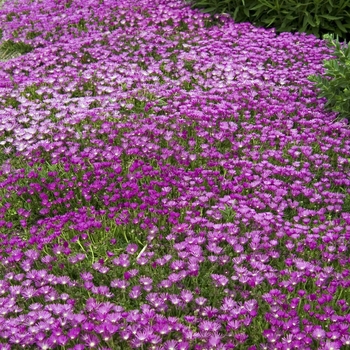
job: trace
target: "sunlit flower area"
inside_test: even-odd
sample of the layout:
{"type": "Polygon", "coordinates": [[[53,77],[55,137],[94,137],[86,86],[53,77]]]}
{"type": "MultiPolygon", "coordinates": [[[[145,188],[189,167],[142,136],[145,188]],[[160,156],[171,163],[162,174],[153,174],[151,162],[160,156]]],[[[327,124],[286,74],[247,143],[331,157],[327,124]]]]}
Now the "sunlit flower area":
{"type": "Polygon", "coordinates": [[[226,14],[212,16],[193,9],[183,0],[7,0],[0,10],[1,35],[0,48],[16,49],[22,53],[0,63],[0,349],[82,349],[121,350],[136,349],[173,350],[348,349],[350,320],[350,130],[346,120],[338,120],[336,113],[324,111],[325,99],[316,97],[316,88],[307,76],[324,73],[323,60],[335,57],[325,41],[304,33],[276,33],[274,29],[255,28],[251,23],[236,23],[226,14]]]}

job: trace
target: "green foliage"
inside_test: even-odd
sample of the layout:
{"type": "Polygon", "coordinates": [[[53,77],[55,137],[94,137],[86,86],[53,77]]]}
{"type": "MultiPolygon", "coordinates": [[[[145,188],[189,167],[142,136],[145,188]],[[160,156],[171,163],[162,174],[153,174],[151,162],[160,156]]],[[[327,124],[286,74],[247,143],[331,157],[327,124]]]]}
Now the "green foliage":
{"type": "Polygon", "coordinates": [[[18,16],[16,14],[15,12],[10,12],[12,13],[8,13],[6,16],[6,20],[9,22],[13,21],[13,18],[18,16]]]}
{"type": "Polygon", "coordinates": [[[89,104],[89,109],[92,109],[101,107],[101,102],[97,100],[94,101],[89,104]]]}
{"type": "Polygon", "coordinates": [[[14,57],[14,55],[10,52],[6,50],[0,50],[0,61],[6,61],[14,57]]]}
{"type": "Polygon", "coordinates": [[[178,27],[177,28],[178,31],[188,31],[188,27],[187,23],[182,20],[179,23],[178,27]]]}
{"type": "Polygon", "coordinates": [[[15,42],[11,40],[8,40],[3,42],[0,46],[0,60],[7,60],[11,58],[31,52],[34,48],[30,45],[22,42],[15,42]]]}
{"type": "Polygon", "coordinates": [[[350,0],[312,0],[308,1],[292,0],[198,0],[185,0],[192,4],[190,8],[195,8],[202,9],[202,12],[213,14],[219,14],[226,13],[231,15],[235,22],[250,22],[257,26],[270,27],[275,27],[277,33],[282,32],[304,32],[308,34],[313,34],[319,38],[324,34],[333,33],[337,35],[341,38],[347,38],[350,33],[350,0]]]}
{"type": "Polygon", "coordinates": [[[10,107],[17,108],[20,104],[19,100],[18,102],[14,97],[9,97],[5,99],[4,107],[10,107]]]}
{"type": "Polygon", "coordinates": [[[225,209],[220,211],[222,215],[222,219],[224,223],[233,222],[235,218],[236,214],[234,210],[230,207],[229,206],[225,206],[225,209]]]}
{"type": "Polygon", "coordinates": [[[26,98],[31,101],[41,100],[41,97],[36,91],[40,88],[34,84],[33,85],[27,86],[24,90],[20,95],[26,98]]]}
{"type": "Polygon", "coordinates": [[[93,57],[90,53],[91,52],[85,51],[84,54],[81,59],[81,63],[84,64],[90,64],[98,62],[98,60],[93,57]]]}
{"type": "Polygon", "coordinates": [[[72,0],[68,0],[65,5],[66,8],[70,8],[72,4],[73,1],[72,0]]]}
{"type": "Polygon", "coordinates": [[[78,29],[80,31],[88,32],[88,28],[87,28],[85,20],[82,17],[82,20],[81,18],[77,24],[73,24],[72,27],[74,27],[78,29]]]}
{"type": "Polygon", "coordinates": [[[26,39],[28,40],[33,39],[41,35],[42,34],[41,32],[31,31],[32,32],[28,32],[26,35],[26,39]]]}
{"type": "Polygon", "coordinates": [[[324,67],[326,70],[325,77],[313,75],[308,77],[309,81],[317,83],[316,86],[320,91],[319,97],[325,97],[327,100],[325,107],[335,112],[339,113],[338,118],[346,118],[350,120],[350,48],[346,44],[341,45],[339,42],[339,38],[335,41],[332,35],[325,35],[324,39],[328,41],[327,45],[334,48],[337,59],[327,60],[324,61],[324,67]],[[326,78],[326,77],[330,77],[332,79],[326,78]]]}

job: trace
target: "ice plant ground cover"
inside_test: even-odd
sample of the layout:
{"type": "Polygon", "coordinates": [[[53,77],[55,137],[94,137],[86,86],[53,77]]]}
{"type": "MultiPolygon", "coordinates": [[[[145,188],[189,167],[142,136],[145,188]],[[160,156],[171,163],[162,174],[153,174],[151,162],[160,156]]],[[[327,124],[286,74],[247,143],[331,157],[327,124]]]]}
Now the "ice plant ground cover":
{"type": "Polygon", "coordinates": [[[310,35],[284,33],[276,37],[274,30],[258,29],[248,23],[236,24],[224,15],[213,20],[181,1],[164,0],[124,1],[101,0],[37,1],[6,2],[0,13],[3,42],[20,42],[34,48],[31,52],[1,63],[0,112],[0,259],[0,349],[216,349],[349,349],[350,249],[350,194],[349,185],[350,131],[346,121],[337,121],[336,114],[323,111],[324,99],[317,99],[314,85],[306,78],[312,74],[323,74],[322,60],[332,58],[332,52],[325,42],[310,35]]]}

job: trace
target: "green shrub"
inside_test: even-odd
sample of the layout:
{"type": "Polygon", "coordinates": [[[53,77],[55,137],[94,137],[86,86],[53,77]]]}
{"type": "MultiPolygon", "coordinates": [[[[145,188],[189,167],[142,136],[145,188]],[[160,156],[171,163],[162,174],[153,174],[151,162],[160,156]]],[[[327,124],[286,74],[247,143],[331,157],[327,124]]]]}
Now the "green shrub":
{"type": "Polygon", "coordinates": [[[350,121],[350,47],[345,43],[339,44],[339,37],[335,41],[332,35],[324,35],[323,38],[328,41],[327,45],[334,48],[335,50],[336,59],[326,60],[324,62],[324,68],[327,69],[324,76],[320,76],[312,75],[308,77],[309,81],[317,83],[316,88],[320,89],[319,98],[324,97],[327,99],[326,108],[339,113],[337,118],[345,118],[350,121]],[[331,79],[327,78],[325,77],[330,77],[331,79]]]}
{"type": "Polygon", "coordinates": [[[334,33],[340,38],[348,39],[350,32],[350,0],[311,0],[307,1],[295,0],[185,0],[192,4],[190,8],[197,8],[206,13],[215,14],[226,13],[232,16],[235,22],[250,22],[257,26],[270,27],[274,27],[277,33],[284,32],[304,32],[308,34],[313,34],[319,38],[328,33],[334,33]]]}

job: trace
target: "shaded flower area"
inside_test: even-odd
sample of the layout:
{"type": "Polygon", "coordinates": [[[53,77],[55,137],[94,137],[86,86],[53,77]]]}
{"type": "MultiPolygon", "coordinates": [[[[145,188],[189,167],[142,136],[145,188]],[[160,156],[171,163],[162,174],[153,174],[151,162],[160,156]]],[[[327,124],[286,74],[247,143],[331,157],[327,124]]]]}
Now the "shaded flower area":
{"type": "Polygon", "coordinates": [[[314,85],[306,79],[310,74],[323,74],[322,60],[334,57],[325,42],[311,35],[282,33],[277,37],[274,30],[258,29],[248,23],[236,24],[224,15],[213,18],[189,7],[184,1],[162,0],[121,1],[103,0],[7,1],[0,12],[2,27],[1,45],[21,45],[22,55],[1,63],[0,75],[6,82],[0,86],[0,349],[142,349],[169,350],[250,349],[345,349],[349,345],[350,301],[350,192],[349,187],[350,131],[346,121],[337,121],[335,113],[324,112],[325,99],[317,99],[314,85]]]}

